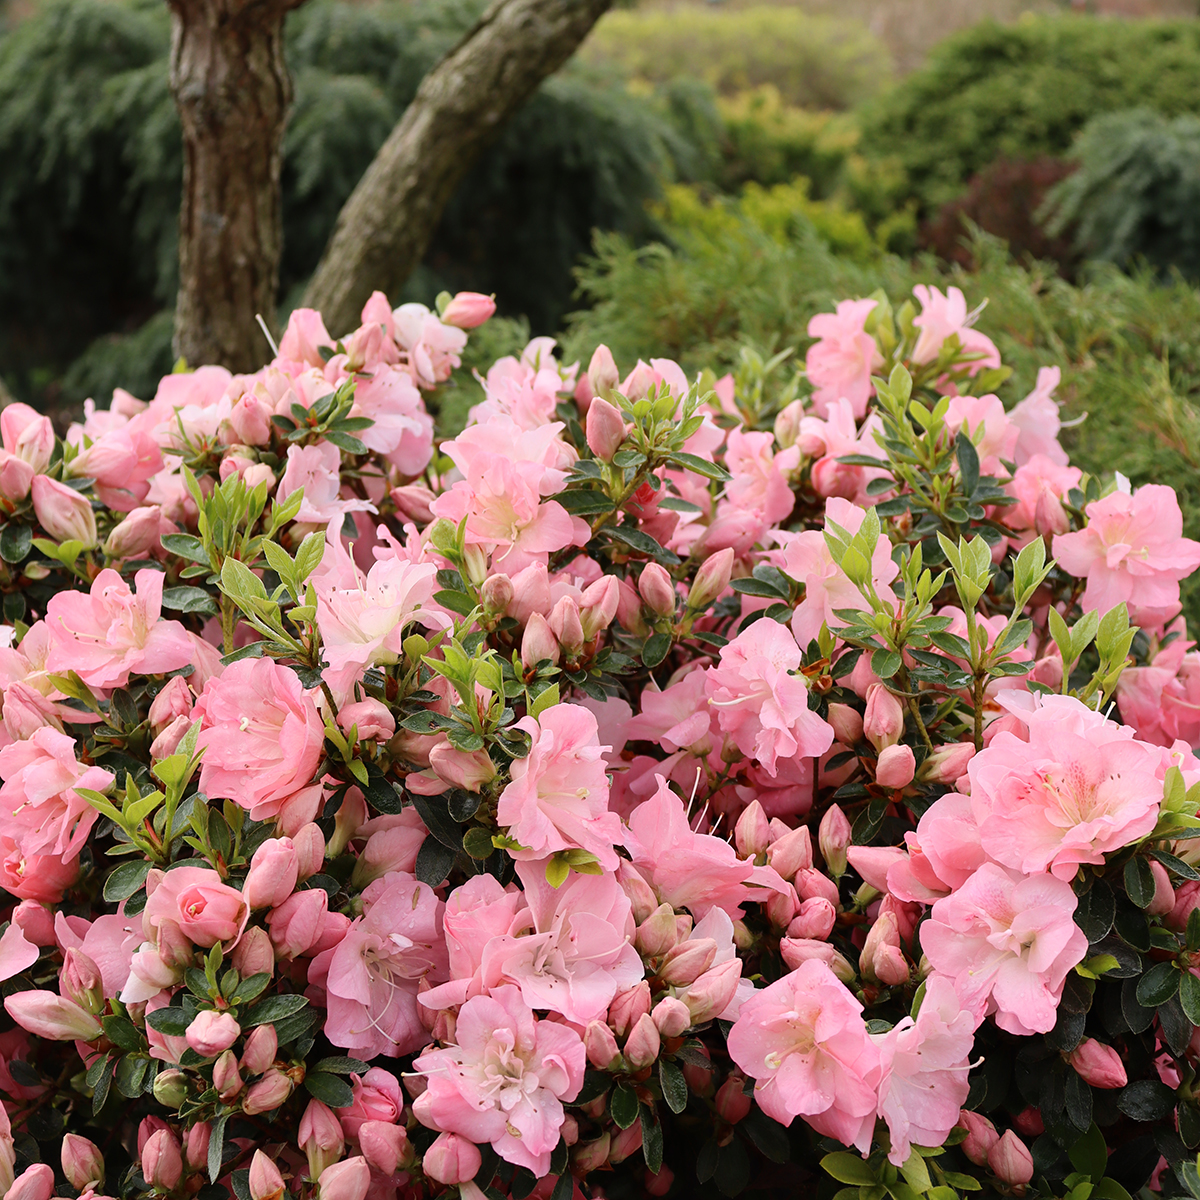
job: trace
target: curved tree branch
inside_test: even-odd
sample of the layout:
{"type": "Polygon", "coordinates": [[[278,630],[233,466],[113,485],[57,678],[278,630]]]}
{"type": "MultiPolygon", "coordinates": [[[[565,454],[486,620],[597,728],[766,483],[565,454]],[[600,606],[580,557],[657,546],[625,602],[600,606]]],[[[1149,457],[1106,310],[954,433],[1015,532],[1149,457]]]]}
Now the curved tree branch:
{"type": "Polygon", "coordinates": [[[413,101],[344,206],[304,300],[323,313],[329,330],[343,332],[357,326],[362,306],[375,288],[394,295],[421,259],[451,194],[484,146],[540,84],[570,57],[612,0],[495,0],[476,26],[423,81],[413,101]]]}

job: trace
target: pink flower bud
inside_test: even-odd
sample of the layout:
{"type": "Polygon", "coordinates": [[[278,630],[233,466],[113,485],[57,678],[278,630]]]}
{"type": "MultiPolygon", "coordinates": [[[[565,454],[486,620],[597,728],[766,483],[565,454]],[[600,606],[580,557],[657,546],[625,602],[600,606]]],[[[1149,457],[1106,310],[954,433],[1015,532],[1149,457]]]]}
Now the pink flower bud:
{"type": "Polygon", "coordinates": [[[800,902],[794,889],[789,886],[785,892],[771,891],[764,907],[769,921],[772,927],[777,930],[787,928],[798,910],[800,902]]]}
{"type": "Polygon", "coordinates": [[[593,354],[586,372],[593,396],[602,396],[617,386],[620,378],[620,374],[611,351],[605,344],[599,344],[593,354]]]}
{"type": "Polygon", "coordinates": [[[803,901],[796,915],[788,927],[788,936],[794,938],[812,939],[823,941],[829,937],[836,921],[836,908],[826,897],[815,896],[803,901]]]}
{"type": "Polygon", "coordinates": [[[637,1152],[641,1147],[642,1142],[641,1121],[635,1121],[628,1129],[616,1131],[613,1135],[609,1157],[610,1164],[618,1165],[637,1152]]]}
{"type": "Polygon", "coordinates": [[[191,724],[191,718],[187,716],[178,716],[157,735],[150,747],[150,754],[152,761],[158,762],[175,754],[180,744],[187,734],[191,724]]]}
{"type": "Polygon", "coordinates": [[[658,906],[650,916],[638,926],[635,937],[635,946],[645,957],[656,958],[662,956],[674,948],[677,940],[676,923],[676,915],[673,908],[666,903],[658,906]]]}
{"type": "Polygon", "coordinates": [[[177,718],[190,716],[193,706],[193,696],[185,678],[176,675],[168,681],[155,697],[150,706],[148,714],[149,724],[156,735],[160,733],[177,718]]]}
{"type": "Polygon", "coordinates": [[[986,1165],[989,1152],[999,1139],[999,1135],[990,1120],[980,1114],[963,1109],[956,1124],[967,1131],[967,1136],[960,1145],[970,1162],[978,1166],[986,1165]]]}
{"type": "Polygon", "coordinates": [[[910,974],[909,968],[901,950],[897,918],[894,913],[881,912],[868,933],[860,957],[860,967],[865,979],[895,985],[908,981],[910,974]]]}
{"type": "Polygon", "coordinates": [[[436,499],[435,494],[427,487],[414,483],[392,489],[389,495],[396,507],[399,517],[423,527],[435,520],[430,506],[436,499]]]}
{"type": "Polygon", "coordinates": [[[102,1034],[102,1027],[97,1019],[76,1003],[53,992],[32,990],[15,993],[5,998],[4,1007],[17,1024],[30,1033],[49,1040],[92,1042],[102,1034]]]}
{"type": "Polygon", "coordinates": [[[497,615],[504,615],[515,598],[515,589],[510,576],[498,572],[486,578],[480,588],[480,595],[484,608],[490,613],[497,615]]]}
{"type": "Polygon", "coordinates": [[[53,541],[75,540],[81,542],[85,549],[96,547],[98,540],[95,518],[90,501],[80,493],[65,485],[44,475],[38,475],[33,479],[31,489],[35,514],[44,531],[53,541]]]}
{"type": "Polygon", "coordinates": [[[828,705],[827,721],[834,731],[836,741],[846,747],[853,747],[863,738],[863,719],[856,709],[843,703],[833,702],[828,705]]]}
{"type": "Polygon", "coordinates": [[[1018,1113],[1013,1119],[1015,1125],[1019,1131],[1027,1136],[1036,1138],[1045,1132],[1045,1126],[1039,1109],[1033,1106],[1027,1106],[1018,1113]]]}
{"type": "Polygon", "coordinates": [[[792,880],[801,869],[813,868],[813,861],[810,832],[807,826],[802,826],[771,842],[767,849],[767,862],[783,879],[792,880]]]}
{"type": "Polygon", "coordinates": [[[452,787],[457,787],[473,793],[478,792],[496,776],[496,769],[489,755],[483,750],[468,752],[457,749],[448,742],[440,742],[429,751],[430,766],[441,780],[452,787]]]}
{"type": "Polygon", "coordinates": [[[823,816],[819,827],[818,840],[821,853],[830,874],[836,878],[844,874],[847,868],[846,850],[851,841],[851,826],[841,809],[835,804],[830,807],[823,816]]]}
{"type": "Polygon", "coordinates": [[[221,1100],[227,1103],[233,1100],[242,1090],[243,1081],[238,1070],[237,1057],[231,1049],[226,1049],[216,1060],[213,1070],[213,1085],[219,1093],[221,1100]]]}
{"type": "Polygon", "coordinates": [[[608,1161],[611,1148],[611,1135],[605,1132],[597,1139],[576,1145],[571,1151],[571,1161],[576,1172],[581,1175],[589,1175],[603,1167],[608,1161]]]}
{"type": "Polygon", "coordinates": [[[591,401],[586,418],[586,437],[588,446],[596,457],[605,462],[610,461],[625,439],[627,428],[622,412],[608,401],[598,396],[591,401]]]}
{"type": "Polygon", "coordinates": [[[321,871],[324,863],[326,846],[324,836],[320,828],[313,822],[301,827],[293,836],[292,840],[297,856],[298,882],[302,882],[321,871]]]}
{"type": "Polygon", "coordinates": [[[328,909],[328,895],[321,887],[293,893],[283,904],[271,911],[267,922],[271,942],[278,958],[288,960],[301,957],[316,944],[323,930],[328,909]]]}
{"type": "Polygon", "coordinates": [[[625,1045],[624,1056],[627,1062],[636,1070],[646,1067],[657,1058],[661,1047],[661,1037],[651,1015],[647,1013],[641,1016],[631,1031],[625,1045]]]}
{"type": "Polygon", "coordinates": [[[625,1037],[640,1017],[650,1011],[651,997],[649,986],[643,979],[636,985],[617,994],[610,1005],[608,1013],[608,1024],[618,1037],[625,1037]]]}
{"type": "Polygon", "coordinates": [[[99,968],[82,950],[71,948],[65,952],[64,963],[60,976],[60,989],[62,994],[73,1000],[88,1012],[97,1015],[103,1011],[105,1003],[103,981],[99,968]]]}
{"type": "Polygon", "coordinates": [[[544,660],[556,665],[561,657],[561,650],[558,640],[546,619],[540,613],[532,613],[528,619],[522,638],[520,654],[522,663],[526,670],[531,670],[544,660]]]}
{"type": "Polygon", "coordinates": [[[248,1115],[255,1115],[278,1108],[289,1096],[293,1086],[289,1077],[282,1071],[272,1068],[257,1082],[248,1089],[243,1100],[243,1111],[248,1115]]]}
{"type": "Polygon", "coordinates": [[[370,1168],[384,1175],[394,1175],[401,1164],[412,1154],[406,1131],[403,1127],[384,1121],[372,1120],[363,1122],[358,1131],[358,1140],[363,1156],[370,1168]]]}
{"type": "Polygon", "coordinates": [[[884,748],[879,755],[876,767],[876,782],[883,787],[893,789],[902,789],[912,782],[915,774],[915,756],[911,747],[903,744],[896,744],[884,748]]]}
{"type": "Polygon", "coordinates": [[[548,625],[562,648],[569,656],[577,655],[582,648],[585,640],[578,602],[570,596],[563,596],[554,606],[549,616],[548,625]]]}
{"type": "Polygon", "coordinates": [[[873,683],[868,687],[863,725],[864,734],[878,752],[897,743],[904,732],[904,711],[898,698],[881,683],[873,683]]]}
{"type": "Polygon", "coordinates": [[[692,1015],[692,1024],[699,1025],[720,1015],[732,1001],[741,977],[741,960],[734,958],[717,964],[703,974],[688,988],[684,1000],[692,1015]]]}
{"type": "Polygon", "coordinates": [[[616,617],[620,596],[619,584],[615,576],[607,575],[589,585],[583,592],[579,600],[581,625],[585,642],[593,641],[609,626],[616,617]]]}
{"type": "Polygon", "coordinates": [[[721,596],[729,586],[734,560],[734,553],[732,548],[727,547],[708,557],[700,566],[687,598],[687,607],[700,612],[707,608],[721,596]]]}
{"type": "Polygon", "coordinates": [[[64,1136],[61,1151],[61,1161],[64,1174],[73,1187],[82,1192],[90,1188],[94,1189],[102,1185],[106,1173],[102,1152],[91,1140],[76,1134],[68,1133],[64,1136]]]}
{"type": "Polygon", "coordinates": [[[758,800],[753,800],[742,812],[735,826],[735,846],[740,857],[752,859],[765,852],[770,841],[769,823],[765,812],[758,800]]]}
{"type": "Polygon", "coordinates": [[[1127,1074],[1119,1054],[1115,1049],[1092,1038],[1086,1038],[1071,1054],[1068,1060],[1077,1073],[1091,1086],[1103,1089],[1112,1089],[1125,1087],[1127,1083],[1127,1074]]]}
{"type": "Polygon", "coordinates": [[[370,1169],[363,1156],[357,1156],[334,1164],[326,1168],[321,1174],[319,1194],[320,1200],[365,1200],[371,1179],[370,1169]]]}
{"type": "Polygon", "coordinates": [[[474,329],[489,320],[496,311],[494,297],[474,292],[459,292],[450,301],[442,312],[440,318],[443,324],[466,330],[474,329]]]}
{"type": "MultiPolygon", "coordinates": [[[[111,531],[104,544],[104,552],[109,558],[122,559],[144,557],[159,549],[162,529],[162,510],[155,504],[134,509],[111,531]]],[[[186,687],[186,681],[178,677],[174,678],[186,687]]]]}
{"type": "Polygon", "coordinates": [[[1156,861],[1151,861],[1150,866],[1155,885],[1155,895],[1146,910],[1149,915],[1162,916],[1171,912],[1175,906],[1176,898],[1167,870],[1162,864],[1156,861]]]}
{"type": "Polygon", "coordinates": [[[199,1170],[206,1165],[212,1130],[211,1122],[200,1122],[190,1128],[186,1136],[186,1151],[185,1155],[187,1166],[192,1170],[199,1170]]]}
{"type": "Polygon", "coordinates": [[[624,629],[636,636],[646,636],[651,629],[642,616],[642,600],[640,594],[626,578],[617,579],[618,589],[618,604],[616,618],[624,629]]]}
{"type": "Polygon", "coordinates": [[[298,862],[294,844],[289,837],[267,839],[263,842],[254,853],[242,890],[244,899],[252,910],[282,905],[295,889],[298,877],[298,862]]]}
{"type": "Polygon", "coordinates": [[[1033,1161],[1030,1151],[1012,1130],[1007,1130],[989,1150],[987,1158],[988,1166],[1001,1181],[1013,1187],[1023,1188],[1033,1178],[1033,1161]]]}
{"type": "Polygon", "coordinates": [[[1047,487],[1043,486],[1035,503],[1034,520],[1034,529],[1042,537],[1066,533],[1070,527],[1070,519],[1059,497],[1047,487]]]}
{"type": "Polygon", "coordinates": [[[38,947],[55,946],[57,942],[54,926],[54,916],[45,905],[35,900],[29,899],[21,902],[14,910],[11,918],[13,923],[20,928],[26,939],[38,947]]]}
{"type": "Polygon", "coordinates": [[[634,919],[639,924],[644,923],[659,906],[657,897],[640,873],[627,860],[621,859],[617,874],[617,880],[632,906],[634,919]]]}
{"type": "Polygon", "coordinates": [[[248,1075],[256,1075],[264,1073],[274,1063],[278,1048],[278,1041],[275,1029],[272,1025],[265,1024],[255,1027],[247,1039],[241,1058],[241,1065],[248,1075]]]}
{"type": "Polygon", "coordinates": [[[732,1125],[737,1124],[747,1116],[751,1107],[751,1097],[745,1094],[744,1088],[746,1081],[744,1077],[736,1073],[730,1075],[718,1090],[715,1097],[716,1110],[723,1120],[732,1125]]]}
{"type": "Polygon", "coordinates": [[[32,1165],[16,1178],[5,1194],[5,1200],[50,1200],[54,1189],[54,1173],[52,1168],[46,1164],[38,1163],[32,1165]]]}
{"type": "Polygon", "coordinates": [[[195,1052],[205,1058],[215,1057],[232,1046],[242,1032],[236,1019],[228,1012],[219,1013],[212,1010],[203,1010],[193,1019],[186,1032],[186,1041],[195,1052]]]}
{"type": "Polygon", "coordinates": [[[717,951],[717,942],[710,938],[695,938],[677,945],[666,957],[658,974],[663,982],[671,986],[685,986],[693,983],[713,965],[717,951]]]}
{"type": "Polygon", "coordinates": [[[969,764],[975,753],[975,746],[969,742],[957,742],[935,747],[932,753],[927,756],[918,773],[918,778],[923,782],[952,785],[966,773],[969,764]]]}
{"type": "Polygon", "coordinates": [[[11,503],[5,506],[11,511],[12,506],[24,500],[29,494],[35,472],[29,464],[9,452],[0,450],[0,498],[11,503]]]}
{"type": "Polygon", "coordinates": [[[270,421],[272,410],[265,397],[252,392],[246,392],[232,407],[229,418],[229,424],[239,443],[246,446],[263,446],[269,443],[272,431],[270,421]]]}
{"type": "Polygon", "coordinates": [[[480,1152],[475,1144],[457,1134],[442,1132],[425,1153],[422,1160],[424,1173],[439,1183],[454,1184],[473,1179],[482,1164],[480,1152]]]}
{"type": "Polygon", "coordinates": [[[822,872],[814,868],[802,868],[796,872],[795,881],[796,891],[802,901],[815,897],[823,897],[836,907],[840,904],[840,897],[837,885],[822,872]]]}
{"type": "Polygon", "coordinates": [[[285,1190],[283,1177],[271,1157],[260,1150],[256,1150],[251,1161],[249,1173],[249,1189],[252,1200],[280,1200],[285,1190]]]}
{"type": "Polygon", "coordinates": [[[55,437],[50,419],[23,403],[9,404],[0,415],[0,432],[5,450],[14,454],[32,467],[35,472],[43,472],[49,464],[55,445],[55,437]]]}
{"type": "Polygon", "coordinates": [[[601,1021],[591,1021],[585,1030],[584,1041],[588,1061],[595,1067],[602,1070],[610,1068],[620,1057],[620,1052],[615,1038],[609,1026],[601,1021]]]}
{"type": "Polygon", "coordinates": [[[331,1109],[318,1100],[314,1099],[309,1102],[301,1119],[298,1132],[298,1143],[305,1153],[308,1163],[310,1178],[317,1179],[328,1166],[341,1159],[345,1145],[341,1123],[331,1109]]]}
{"type": "Polygon", "coordinates": [[[396,731],[396,721],[389,709],[380,701],[372,697],[368,697],[363,700],[346,705],[339,710],[337,720],[339,728],[349,737],[351,730],[355,730],[357,741],[364,742],[373,740],[388,741],[393,737],[396,731]]]}
{"type": "Polygon", "coordinates": [[[646,1191],[653,1196],[666,1196],[673,1185],[674,1174],[670,1167],[664,1164],[657,1173],[647,1171],[643,1184],[646,1191]]]}
{"type": "Polygon", "coordinates": [[[156,1190],[172,1192],[182,1179],[183,1165],[179,1144],[171,1131],[165,1128],[152,1133],[141,1152],[141,1165],[143,1178],[156,1190]]]}
{"type": "Polygon", "coordinates": [[[666,996],[657,1003],[650,1014],[662,1038],[680,1037],[692,1024],[691,1014],[686,1005],[674,997],[666,996]]]}
{"type": "Polygon", "coordinates": [[[252,926],[246,930],[238,944],[233,950],[231,960],[233,967],[243,979],[257,974],[273,972],[275,961],[274,951],[269,936],[265,930],[257,926],[252,926]]]}
{"type": "Polygon", "coordinates": [[[647,607],[660,616],[669,617],[674,615],[676,606],[676,594],[673,582],[668,572],[659,563],[650,562],[643,569],[638,582],[638,590],[647,607]]]}

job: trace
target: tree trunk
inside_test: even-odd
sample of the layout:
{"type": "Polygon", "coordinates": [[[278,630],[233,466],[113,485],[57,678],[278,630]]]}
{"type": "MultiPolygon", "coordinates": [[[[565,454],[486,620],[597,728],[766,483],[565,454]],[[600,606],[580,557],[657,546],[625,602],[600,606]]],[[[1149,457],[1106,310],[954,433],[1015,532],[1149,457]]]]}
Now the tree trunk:
{"type": "Polygon", "coordinates": [[[481,150],[544,79],[568,60],[612,0],[495,0],[476,26],[423,81],[414,99],[346,203],[306,294],[305,304],[323,312],[327,328],[337,336],[356,328],[363,305],[375,288],[393,296],[420,261],[450,196],[481,150]]]}
{"type": "Polygon", "coordinates": [[[175,351],[194,366],[216,362],[236,372],[253,372],[270,356],[256,314],[273,324],[282,240],[280,185],[282,138],[293,91],[283,55],[283,24],[286,12],[300,0],[168,0],[173,19],[170,80],[183,128],[184,166],[180,229],[180,281],[175,320],[175,351]]]}

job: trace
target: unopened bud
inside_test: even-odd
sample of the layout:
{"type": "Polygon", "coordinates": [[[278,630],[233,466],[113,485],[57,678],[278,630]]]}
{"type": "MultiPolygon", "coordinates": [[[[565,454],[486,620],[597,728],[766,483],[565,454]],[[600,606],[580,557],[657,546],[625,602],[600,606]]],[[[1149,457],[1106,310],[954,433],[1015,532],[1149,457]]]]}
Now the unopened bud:
{"type": "Polygon", "coordinates": [[[904,711],[897,697],[887,689],[885,685],[876,683],[868,688],[863,725],[864,734],[878,752],[898,742],[904,731],[904,711]]]}
{"type": "MultiPolygon", "coordinates": [[[[532,613],[527,621],[521,643],[521,661],[526,670],[531,670],[544,660],[556,665],[562,655],[559,642],[547,620],[540,613],[532,613]]],[[[582,639],[582,629],[579,635],[582,639]]]]}
{"type": "Polygon", "coordinates": [[[673,908],[666,903],[658,906],[650,916],[637,927],[635,938],[635,946],[644,957],[658,958],[674,948],[677,940],[676,929],[676,915],[673,908]]]}
{"type": "Polygon", "coordinates": [[[1127,1083],[1127,1073],[1119,1054],[1115,1049],[1092,1038],[1086,1038],[1069,1056],[1069,1063],[1090,1086],[1105,1089],[1113,1089],[1125,1087],[1127,1083]]]}
{"type": "Polygon", "coordinates": [[[718,1016],[726,1010],[732,1001],[741,977],[741,959],[733,958],[717,964],[698,978],[687,990],[684,1000],[692,1015],[693,1025],[699,1025],[718,1016]]]}
{"type": "Polygon", "coordinates": [[[613,356],[607,345],[600,344],[594,352],[586,372],[593,396],[602,396],[617,386],[620,375],[613,356]]]}
{"type": "Polygon", "coordinates": [[[843,703],[833,702],[828,705],[827,720],[833,730],[837,742],[848,748],[855,746],[863,738],[863,718],[855,709],[843,703]]]}
{"type": "Polygon", "coordinates": [[[153,1092],[155,1099],[167,1109],[176,1110],[184,1103],[188,1094],[187,1078],[181,1070],[169,1069],[158,1074],[154,1081],[153,1092]]]}
{"type": "Polygon", "coordinates": [[[271,1158],[261,1150],[256,1150],[251,1161],[248,1184],[251,1200],[281,1200],[285,1189],[284,1181],[280,1172],[271,1158]]]}
{"type": "Polygon", "coordinates": [[[263,1024],[254,1028],[246,1042],[241,1059],[241,1065],[248,1075],[263,1074],[274,1062],[278,1047],[278,1040],[274,1026],[267,1024],[263,1024]]]}
{"type": "Polygon", "coordinates": [[[238,944],[233,950],[231,959],[233,967],[243,979],[259,974],[273,972],[275,959],[269,936],[265,930],[258,926],[252,926],[246,930],[238,944]]]}
{"type": "Polygon", "coordinates": [[[880,786],[891,789],[902,789],[912,782],[915,774],[915,756],[912,748],[904,744],[898,744],[885,747],[880,753],[876,765],[876,781],[880,786]]]}
{"type": "Polygon", "coordinates": [[[632,1029],[626,1042],[623,1055],[633,1069],[639,1070],[655,1061],[661,1048],[661,1037],[651,1015],[647,1013],[642,1015],[632,1029]]]}
{"type": "Polygon", "coordinates": [[[980,1114],[965,1109],[961,1111],[957,1125],[967,1131],[967,1136],[960,1144],[964,1153],[971,1162],[978,1166],[986,1165],[989,1152],[999,1139],[999,1135],[990,1120],[980,1114]]]}
{"type": "Polygon", "coordinates": [[[608,1017],[608,1024],[618,1037],[626,1036],[640,1016],[650,1011],[651,997],[649,986],[643,979],[638,984],[617,994],[609,1006],[608,1017]]]}
{"type": "Polygon", "coordinates": [[[288,1097],[291,1093],[293,1085],[288,1075],[277,1069],[271,1069],[257,1082],[250,1087],[245,1094],[242,1107],[246,1115],[255,1115],[278,1108],[288,1097]]]}
{"type": "Polygon", "coordinates": [[[100,1150],[91,1140],[76,1134],[68,1133],[64,1135],[61,1150],[61,1161],[64,1174],[73,1187],[82,1192],[90,1188],[94,1189],[102,1185],[105,1174],[104,1158],[100,1150]]]}
{"type": "Polygon", "coordinates": [[[141,1165],[143,1178],[154,1190],[170,1192],[174,1190],[182,1179],[183,1163],[179,1145],[171,1131],[164,1128],[153,1133],[146,1142],[141,1154],[141,1165]]]}
{"type": "Polygon", "coordinates": [[[1033,1161],[1030,1151],[1012,1130],[1007,1130],[991,1148],[988,1154],[988,1165],[1001,1181],[1015,1188],[1023,1189],[1033,1177],[1033,1161]]]}
{"type": "Polygon", "coordinates": [[[345,1146],[342,1126],[332,1110],[319,1100],[313,1099],[309,1103],[301,1119],[298,1132],[298,1143],[305,1153],[308,1163],[310,1179],[318,1179],[326,1167],[341,1159],[345,1146]]]}
{"type": "Polygon", "coordinates": [[[658,974],[663,982],[671,986],[685,986],[693,983],[713,965],[717,951],[717,942],[710,938],[695,938],[679,944],[669,952],[658,974]]]}
{"type": "Polygon", "coordinates": [[[692,1024],[691,1012],[683,1002],[673,997],[666,996],[655,1005],[650,1015],[663,1038],[680,1037],[692,1024]]]}
{"type": "Polygon", "coordinates": [[[751,1099],[744,1091],[746,1079],[736,1072],[729,1077],[716,1093],[715,1104],[718,1114],[730,1125],[736,1124],[746,1117],[751,1107],[751,1099]]]}
{"type": "Polygon", "coordinates": [[[669,617],[675,615],[676,595],[674,585],[668,572],[659,563],[650,562],[643,570],[638,582],[638,590],[647,607],[660,616],[669,617]]]}
{"type": "Polygon", "coordinates": [[[330,1166],[321,1174],[319,1192],[320,1200],[365,1200],[371,1181],[370,1169],[362,1156],[356,1156],[330,1166]]]}
{"type": "Polygon", "coordinates": [[[213,1086],[218,1092],[222,1101],[228,1103],[240,1093],[243,1087],[243,1082],[238,1070],[238,1060],[232,1049],[226,1049],[216,1060],[213,1070],[213,1086]]]}
{"type": "Polygon", "coordinates": [[[734,550],[728,547],[710,556],[703,562],[698,570],[687,599],[687,608],[699,611],[704,610],[717,600],[729,586],[734,560],[734,550]]]}
{"type": "Polygon", "coordinates": [[[752,800],[738,819],[735,828],[735,843],[739,857],[752,859],[764,853],[770,841],[769,821],[762,806],[758,800],[752,800]]]}
{"type": "Polygon", "coordinates": [[[422,1163],[425,1174],[439,1183],[455,1184],[474,1179],[482,1164],[481,1154],[475,1144],[458,1134],[442,1132],[422,1157],[422,1163]]]}
{"type": "Polygon", "coordinates": [[[828,871],[835,878],[839,878],[846,872],[847,866],[846,850],[851,841],[851,826],[841,809],[835,804],[828,809],[822,818],[819,828],[818,839],[820,850],[828,871]]]}
{"type": "Polygon", "coordinates": [[[591,1021],[585,1030],[584,1041],[588,1061],[596,1068],[602,1070],[609,1069],[620,1057],[620,1051],[615,1038],[609,1026],[601,1021],[591,1021]]]}

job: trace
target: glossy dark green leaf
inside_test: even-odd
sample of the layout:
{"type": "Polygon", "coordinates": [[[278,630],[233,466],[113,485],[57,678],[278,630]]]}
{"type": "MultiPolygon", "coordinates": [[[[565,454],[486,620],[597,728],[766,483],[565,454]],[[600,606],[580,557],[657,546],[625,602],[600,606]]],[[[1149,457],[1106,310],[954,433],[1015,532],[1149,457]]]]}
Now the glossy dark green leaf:
{"type": "Polygon", "coordinates": [[[343,1079],[332,1073],[314,1070],[307,1073],[304,1081],[307,1091],[314,1097],[332,1108],[350,1107],[354,1100],[352,1086],[343,1079]]]}
{"type": "Polygon", "coordinates": [[[639,1117],[639,1105],[636,1094],[627,1084],[620,1083],[613,1090],[609,1099],[609,1114],[620,1129],[628,1129],[639,1117]]]}
{"type": "Polygon", "coordinates": [[[1171,961],[1153,964],[1137,983],[1136,994],[1138,1003],[1147,1007],[1155,1007],[1165,1003],[1177,994],[1180,984],[1180,972],[1171,961]]]}
{"type": "Polygon", "coordinates": [[[126,862],[115,868],[105,880],[103,891],[104,899],[114,903],[126,900],[144,886],[151,865],[150,861],[126,862]]]}
{"type": "Polygon", "coordinates": [[[1153,902],[1156,890],[1154,878],[1149,862],[1144,857],[1136,856],[1127,862],[1124,871],[1124,882],[1127,895],[1138,907],[1144,910],[1153,902]]]}
{"type": "Polygon", "coordinates": [[[308,1004],[307,997],[295,994],[267,996],[247,1012],[239,1017],[240,1024],[245,1027],[275,1022],[297,1013],[308,1004]]]}
{"type": "Polygon", "coordinates": [[[666,1104],[676,1114],[683,1112],[687,1105],[688,1097],[688,1087],[682,1071],[678,1064],[668,1058],[660,1058],[658,1066],[659,1081],[666,1104]]]}
{"type": "Polygon", "coordinates": [[[8,523],[0,533],[0,558],[9,563],[20,563],[27,557],[32,547],[32,528],[26,524],[8,523]]]}
{"type": "Polygon", "coordinates": [[[415,861],[414,874],[418,880],[427,884],[431,887],[438,887],[448,876],[455,862],[456,851],[444,845],[435,837],[431,835],[425,838],[420,847],[415,861]]]}
{"type": "Polygon", "coordinates": [[[658,666],[666,657],[672,646],[672,639],[669,633],[657,632],[648,637],[642,649],[642,659],[645,666],[651,668],[658,666]]]}

